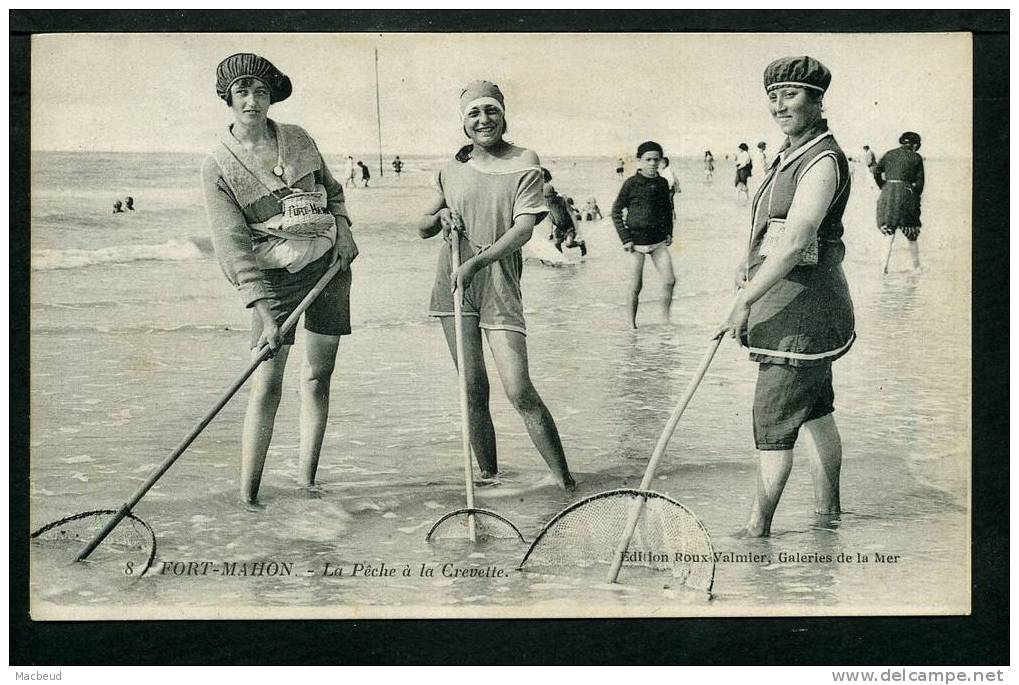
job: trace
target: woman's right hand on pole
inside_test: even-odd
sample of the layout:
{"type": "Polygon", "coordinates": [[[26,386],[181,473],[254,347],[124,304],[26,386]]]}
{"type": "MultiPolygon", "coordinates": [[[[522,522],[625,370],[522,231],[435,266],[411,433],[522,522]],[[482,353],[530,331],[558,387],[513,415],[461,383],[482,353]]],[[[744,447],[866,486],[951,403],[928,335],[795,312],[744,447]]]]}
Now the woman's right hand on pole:
{"type": "Polygon", "coordinates": [[[737,339],[746,331],[750,312],[750,305],[746,302],[745,290],[740,290],[721,323],[716,328],[711,339],[716,339],[728,334],[737,339]]]}
{"type": "Polygon", "coordinates": [[[630,253],[634,252],[634,243],[631,241],[623,244],[623,248],[625,252],[629,252],[630,253]]]}
{"type": "Polygon", "coordinates": [[[257,309],[262,320],[262,330],[255,349],[260,350],[267,344],[270,349],[270,353],[267,358],[272,358],[279,349],[282,343],[282,333],[272,314],[264,300],[260,300],[255,303],[256,310],[257,309]]]}
{"type": "Polygon", "coordinates": [[[449,241],[450,232],[456,228],[456,220],[452,211],[448,207],[444,207],[438,211],[439,224],[442,230],[443,239],[449,241]]]}

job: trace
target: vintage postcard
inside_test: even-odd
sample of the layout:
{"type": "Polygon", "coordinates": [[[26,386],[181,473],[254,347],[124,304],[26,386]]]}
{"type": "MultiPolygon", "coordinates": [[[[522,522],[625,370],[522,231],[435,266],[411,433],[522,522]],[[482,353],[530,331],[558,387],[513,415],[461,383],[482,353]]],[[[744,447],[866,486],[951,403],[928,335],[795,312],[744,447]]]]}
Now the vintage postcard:
{"type": "Polygon", "coordinates": [[[33,620],[968,615],[971,608],[971,342],[972,40],[967,33],[877,34],[65,33],[33,36],[31,54],[31,524],[30,607],[33,620]]]}

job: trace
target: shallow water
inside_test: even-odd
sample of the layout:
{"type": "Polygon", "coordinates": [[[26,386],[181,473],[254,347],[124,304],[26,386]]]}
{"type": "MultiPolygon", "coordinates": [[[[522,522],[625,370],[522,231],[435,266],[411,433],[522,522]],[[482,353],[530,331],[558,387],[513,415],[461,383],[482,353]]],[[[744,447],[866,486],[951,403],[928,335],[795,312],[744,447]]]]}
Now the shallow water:
{"type": "MultiPolygon", "coordinates": [[[[263,483],[264,512],[250,513],[235,504],[243,389],[135,510],[155,529],[159,544],[156,568],[141,580],[126,578],[105,564],[68,564],[66,554],[39,549],[33,559],[32,590],[35,616],[57,615],[71,607],[104,615],[233,616],[255,608],[273,615],[433,615],[449,609],[464,615],[519,615],[536,607],[549,615],[959,612],[968,608],[969,412],[969,216],[953,189],[967,187],[966,170],[956,162],[929,162],[921,244],[926,273],[909,274],[905,247],[897,244],[889,276],[878,273],[885,243],[872,224],[875,194],[858,174],[847,216],[847,274],[855,301],[859,339],[853,350],[835,365],[836,413],[844,443],[843,516],[837,522],[814,520],[809,473],[799,457],[768,540],[746,541],[727,537],[746,515],[756,473],[749,416],[756,368],[726,340],[679,426],[653,486],[693,510],[711,534],[716,551],[762,556],[771,562],[717,564],[712,602],[699,594],[625,583],[610,589],[582,573],[548,576],[515,571],[527,547],[510,541],[424,543],[425,532],[443,513],[463,506],[456,380],[439,328],[425,315],[438,242],[418,240],[410,226],[438,159],[410,158],[404,177],[375,179],[377,187],[347,191],[361,255],[354,265],[353,334],[342,342],[320,472],[321,498],[301,498],[295,490],[299,389],[294,370],[288,378],[263,483]],[[292,563],[292,576],[173,576],[173,561],[292,563]],[[442,564],[502,573],[502,577],[443,578],[442,564]],[[398,570],[395,577],[349,577],[355,563],[398,570]],[[349,574],[325,577],[326,564],[349,574]]],[[[33,167],[31,518],[35,526],[77,511],[119,506],[247,365],[248,317],[210,255],[197,174],[201,158],[190,155],[92,155],[41,153],[33,167]],[[138,210],[130,215],[108,215],[113,198],[133,194],[138,210]]],[[[671,325],[661,321],[657,276],[649,265],[637,332],[625,328],[626,262],[609,219],[582,227],[592,251],[582,264],[552,268],[528,261],[523,281],[532,377],[558,424],[569,459],[581,482],[577,497],[637,484],[666,419],[706,349],[710,327],[721,317],[746,234],[747,209],[736,202],[723,172],[704,185],[697,160],[680,160],[680,220],[672,253],[679,281],[671,325]]],[[[477,502],[513,520],[530,540],[555,513],[574,500],[549,487],[530,487],[546,473],[517,416],[494,382],[492,405],[506,485],[477,489],[477,502]]],[[[613,159],[548,159],[556,188],[582,202],[594,195],[607,216],[617,187],[613,159]]]]}

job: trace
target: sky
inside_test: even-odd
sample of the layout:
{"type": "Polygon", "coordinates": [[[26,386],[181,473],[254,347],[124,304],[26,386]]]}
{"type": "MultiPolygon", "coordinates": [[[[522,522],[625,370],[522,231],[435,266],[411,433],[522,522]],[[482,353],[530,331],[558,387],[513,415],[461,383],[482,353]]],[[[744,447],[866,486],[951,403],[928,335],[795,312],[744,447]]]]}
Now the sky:
{"type": "Polygon", "coordinates": [[[710,148],[716,157],[763,139],[775,150],[783,139],[769,115],[762,83],[763,68],[775,58],[806,53],[822,61],[834,75],[824,102],[829,125],[850,156],[865,143],[879,152],[895,146],[902,130],[921,132],[925,156],[970,157],[972,120],[972,49],[968,34],[294,34],[151,34],[43,34],[32,38],[32,148],[43,150],[173,151],[200,152],[209,149],[232,117],[215,92],[215,67],[221,59],[235,52],[255,52],[271,60],[294,84],[293,96],[269,110],[271,118],[305,127],[325,153],[378,156],[374,49],[378,58],[383,155],[446,154],[465,143],[456,106],[461,87],[476,78],[497,82],[505,95],[510,140],[547,156],[588,155],[632,156],[638,143],[651,138],[663,144],[668,155],[701,155],[710,148]]]}

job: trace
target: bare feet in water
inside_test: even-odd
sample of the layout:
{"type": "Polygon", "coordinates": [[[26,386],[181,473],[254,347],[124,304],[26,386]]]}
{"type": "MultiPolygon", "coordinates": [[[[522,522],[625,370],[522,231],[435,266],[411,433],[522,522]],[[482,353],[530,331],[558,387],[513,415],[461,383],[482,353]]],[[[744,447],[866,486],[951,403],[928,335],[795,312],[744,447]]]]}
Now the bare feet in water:
{"type": "Polygon", "coordinates": [[[730,535],[730,537],[737,538],[753,538],[768,537],[770,534],[770,530],[760,525],[751,525],[749,522],[748,524],[734,531],[730,535]]]}

